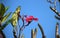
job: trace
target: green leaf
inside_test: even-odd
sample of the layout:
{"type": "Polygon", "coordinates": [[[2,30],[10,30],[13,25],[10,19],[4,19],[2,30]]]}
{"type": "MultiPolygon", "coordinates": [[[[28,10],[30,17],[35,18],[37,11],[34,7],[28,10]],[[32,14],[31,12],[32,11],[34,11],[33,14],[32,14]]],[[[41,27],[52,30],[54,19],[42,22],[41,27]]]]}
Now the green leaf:
{"type": "Polygon", "coordinates": [[[9,19],[9,20],[5,22],[5,24],[0,27],[1,32],[11,21],[11,19],[9,19]]]}
{"type": "Polygon", "coordinates": [[[0,16],[3,16],[5,12],[5,8],[4,4],[1,3],[0,6],[0,16]]]}
{"type": "Polygon", "coordinates": [[[5,20],[9,17],[11,13],[9,13],[3,17],[2,22],[2,23],[6,21],[5,20]]]}
{"type": "Polygon", "coordinates": [[[21,6],[18,6],[16,9],[16,11],[21,10],[21,6]]]}
{"type": "Polygon", "coordinates": [[[18,20],[18,13],[20,13],[20,7],[19,5],[14,13],[13,12],[12,19],[11,18],[12,22],[11,22],[14,28],[17,24],[18,20]]]}
{"type": "Polygon", "coordinates": [[[18,17],[17,13],[14,13],[12,16],[11,22],[13,26],[16,26],[17,20],[18,22],[18,17]]]}
{"type": "Polygon", "coordinates": [[[10,7],[5,7],[5,13],[9,8],[10,7]]]}

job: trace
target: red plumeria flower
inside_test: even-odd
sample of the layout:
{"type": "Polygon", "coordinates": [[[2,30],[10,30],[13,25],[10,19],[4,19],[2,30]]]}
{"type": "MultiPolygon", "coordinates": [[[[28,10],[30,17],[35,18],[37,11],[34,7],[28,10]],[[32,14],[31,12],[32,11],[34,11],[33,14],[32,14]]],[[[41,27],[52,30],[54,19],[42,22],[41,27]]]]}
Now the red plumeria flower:
{"type": "Polygon", "coordinates": [[[31,22],[33,20],[37,21],[38,19],[39,18],[35,18],[32,16],[28,16],[30,17],[26,17],[26,22],[31,22]]]}
{"type": "Polygon", "coordinates": [[[34,18],[35,21],[38,21],[38,18],[34,18]]]}

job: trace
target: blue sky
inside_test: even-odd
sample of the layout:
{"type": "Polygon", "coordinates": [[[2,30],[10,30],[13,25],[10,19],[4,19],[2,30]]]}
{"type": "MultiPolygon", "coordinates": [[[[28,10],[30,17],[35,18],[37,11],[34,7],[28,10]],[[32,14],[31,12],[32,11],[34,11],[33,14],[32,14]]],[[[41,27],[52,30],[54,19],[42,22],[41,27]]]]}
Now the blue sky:
{"type": "MultiPolygon", "coordinates": [[[[24,15],[22,14],[27,15],[33,15],[33,16],[38,18],[40,20],[37,22],[33,21],[28,27],[26,27],[22,33],[24,33],[25,38],[31,38],[31,29],[38,28],[38,30],[37,37],[35,38],[41,38],[42,36],[40,31],[37,25],[39,23],[40,23],[44,30],[44,32],[46,36],[46,38],[55,38],[55,30],[56,22],[58,22],[58,20],[56,20],[54,16],[56,14],[52,11],[51,11],[49,7],[51,5],[46,1],[48,0],[0,0],[0,3],[2,3],[6,6],[9,6],[10,7],[8,11],[7,12],[7,13],[12,11],[13,12],[14,12],[16,8],[20,5],[21,7],[21,15],[24,15]]],[[[6,37],[7,38],[13,38],[13,33],[12,32],[13,28],[10,23],[3,31],[5,33],[6,37]]],[[[58,8],[58,7],[57,6],[57,8],[58,8]]]]}

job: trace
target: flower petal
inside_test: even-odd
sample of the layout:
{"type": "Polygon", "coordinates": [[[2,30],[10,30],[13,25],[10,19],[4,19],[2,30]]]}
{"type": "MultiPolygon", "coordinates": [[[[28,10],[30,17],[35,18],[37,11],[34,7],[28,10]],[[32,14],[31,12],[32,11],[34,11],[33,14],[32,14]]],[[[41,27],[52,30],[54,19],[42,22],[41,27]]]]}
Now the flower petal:
{"type": "Polygon", "coordinates": [[[38,18],[34,18],[33,20],[38,21],[38,18]]]}

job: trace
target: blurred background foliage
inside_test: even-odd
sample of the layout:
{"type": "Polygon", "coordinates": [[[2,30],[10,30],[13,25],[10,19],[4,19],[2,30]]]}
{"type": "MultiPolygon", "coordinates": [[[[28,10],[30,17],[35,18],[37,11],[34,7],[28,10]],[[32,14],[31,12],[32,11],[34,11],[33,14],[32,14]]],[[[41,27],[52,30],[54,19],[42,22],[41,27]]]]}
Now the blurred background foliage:
{"type": "MultiPolygon", "coordinates": [[[[54,13],[51,13],[52,11],[49,9],[49,6],[50,4],[46,0],[19,0],[17,1],[17,0],[10,0],[10,1],[6,0],[3,1],[3,0],[2,1],[0,0],[0,3],[4,3],[2,4],[2,7],[0,7],[0,8],[3,8],[3,10],[2,9],[0,9],[0,14],[2,15],[0,17],[5,17],[1,19],[2,20],[3,19],[2,23],[3,23],[2,25],[3,25],[2,27],[5,27],[8,24],[8,26],[6,28],[4,28],[4,30],[3,31],[6,36],[6,38],[10,37],[9,38],[14,38],[14,36],[13,36],[13,30],[15,30],[13,29],[14,28],[14,26],[12,27],[10,23],[11,22],[11,19],[13,15],[13,19],[14,19],[14,14],[16,13],[16,8],[20,5],[21,5],[21,11],[20,11],[20,15],[23,16],[24,13],[25,15],[33,15],[34,17],[38,17],[39,20],[38,22],[40,22],[42,26],[42,28],[44,29],[44,32],[45,34],[43,34],[43,35],[46,35],[46,38],[55,38],[55,27],[56,27],[56,23],[57,21],[59,22],[58,20],[56,20],[54,16],[55,14],[54,13]],[[9,10],[6,12],[6,9],[8,9],[9,8],[9,10]],[[9,6],[9,7],[5,8],[5,6],[9,6]],[[7,21],[5,23],[3,23],[4,21],[7,21]],[[8,13],[8,12],[11,12],[11,13],[8,13]],[[9,18],[10,20],[8,20],[9,18]],[[5,4],[3,5],[3,4],[5,4]],[[4,5],[6,5],[4,6],[4,5]],[[47,11],[47,10],[49,10],[47,11]],[[1,13],[1,12],[3,12],[1,13]],[[7,31],[7,30],[9,30],[7,31]],[[9,7],[10,7],[10,8],[9,7]],[[4,10],[4,11],[3,10],[4,10]],[[4,15],[5,14],[5,15],[4,15]],[[10,16],[10,17],[9,17],[10,16]],[[7,19],[8,18],[8,19],[7,19]],[[7,20],[6,19],[7,19],[7,20]],[[8,23],[9,23],[9,24],[8,23]],[[9,33],[10,32],[10,33],[9,33]],[[8,35],[7,35],[8,34],[8,35]]],[[[33,22],[30,24],[31,25],[25,28],[25,30],[24,29],[22,33],[24,33],[24,35],[22,34],[22,38],[24,36],[25,38],[31,38],[31,29],[33,29],[36,28],[38,23],[33,22]],[[29,35],[28,35],[29,34],[29,35]]],[[[42,35],[41,35],[40,29],[38,28],[38,32],[37,32],[37,35],[36,38],[42,38],[42,35]]],[[[21,20],[19,20],[19,25],[21,26],[21,25],[23,25],[22,21],[21,20]],[[21,24],[21,25],[20,25],[21,24]]],[[[59,5],[60,3],[57,3],[57,10],[59,10],[59,5]]],[[[12,21],[12,25],[14,25],[12,21]]],[[[18,31],[18,32],[20,32],[18,31]]],[[[59,32],[60,33],[60,31],[59,32]]],[[[18,34],[19,35],[19,33],[18,34]]],[[[54,1],[54,0],[53,1],[54,1]]],[[[53,6],[53,5],[52,5],[53,6]]],[[[17,17],[17,16],[16,16],[17,17]]],[[[17,19],[16,19],[17,20],[17,19]]],[[[18,24],[17,24],[18,25],[18,24]]],[[[18,27],[19,28],[19,27],[18,27]]],[[[19,29],[18,30],[19,30],[19,29]]]]}

